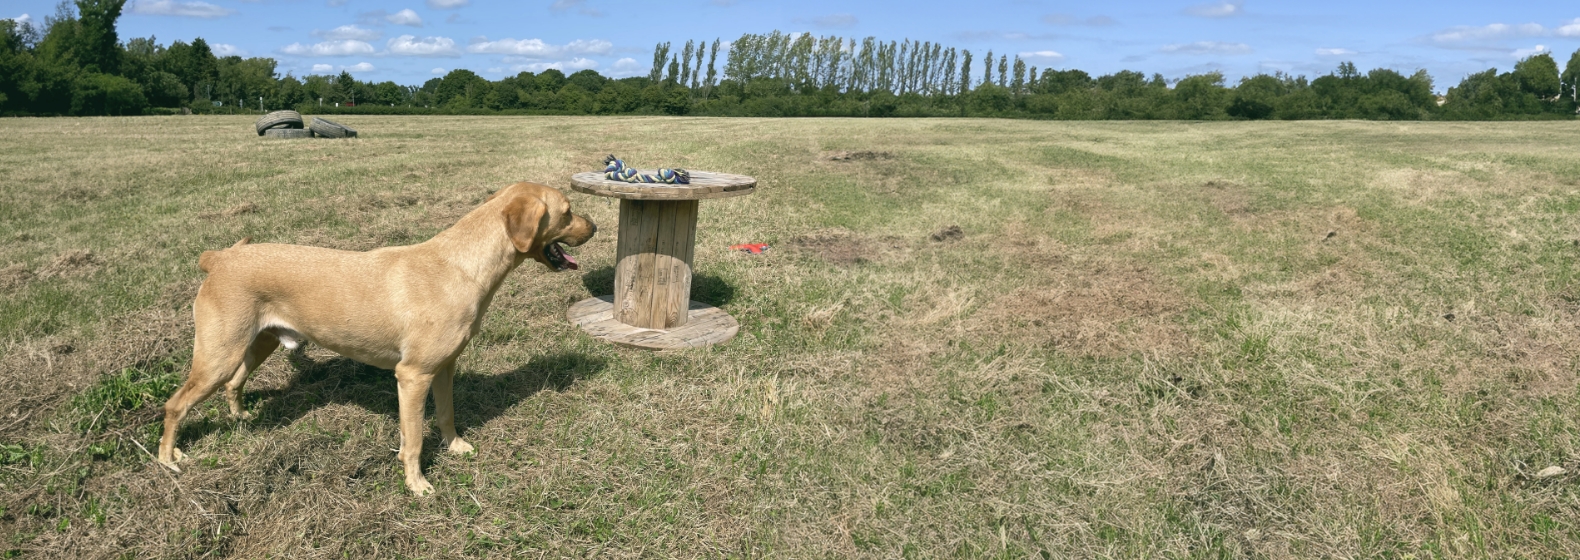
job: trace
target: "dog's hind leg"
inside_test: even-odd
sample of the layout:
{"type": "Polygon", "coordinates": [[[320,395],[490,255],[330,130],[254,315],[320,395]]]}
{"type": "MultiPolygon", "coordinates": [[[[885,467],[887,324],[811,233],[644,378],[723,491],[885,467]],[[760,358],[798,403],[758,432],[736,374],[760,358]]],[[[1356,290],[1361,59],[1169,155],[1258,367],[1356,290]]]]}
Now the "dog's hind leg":
{"type": "Polygon", "coordinates": [[[251,418],[251,413],[243,411],[241,399],[244,385],[251,373],[255,372],[262,362],[276,350],[280,344],[280,339],[271,332],[265,331],[260,333],[254,338],[245,355],[242,364],[235,372],[226,386],[226,394],[232,417],[245,420],[251,418]]]}
{"type": "Polygon", "coordinates": [[[460,438],[455,430],[453,398],[453,381],[455,373],[455,365],[453,359],[438,371],[432,386],[432,392],[435,408],[437,421],[441,434],[441,445],[445,445],[450,453],[458,455],[474,452],[474,447],[460,438]]]}
{"type": "Polygon", "coordinates": [[[202,320],[203,305],[200,293],[199,309],[191,371],[183,385],[165,404],[164,424],[157,461],[178,471],[174,464],[185,457],[174,445],[180,423],[191,407],[208,398],[221,386],[232,379],[244,360],[255,333],[250,325],[242,324],[233,325],[215,324],[202,320]]]}

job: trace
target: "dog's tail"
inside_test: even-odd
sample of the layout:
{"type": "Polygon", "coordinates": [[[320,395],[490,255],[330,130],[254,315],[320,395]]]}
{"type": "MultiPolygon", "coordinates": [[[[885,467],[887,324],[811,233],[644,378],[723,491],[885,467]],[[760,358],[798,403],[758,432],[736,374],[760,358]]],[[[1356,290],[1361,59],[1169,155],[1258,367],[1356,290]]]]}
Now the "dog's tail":
{"type": "MultiPolygon", "coordinates": [[[[212,267],[223,250],[218,251],[206,251],[201,254],[198,261],[199,269],[206,273],[211,272],[212,267]]],[[[232,249],[250,243],[251,237],[245,237],[230,247],[232,249]]]]}

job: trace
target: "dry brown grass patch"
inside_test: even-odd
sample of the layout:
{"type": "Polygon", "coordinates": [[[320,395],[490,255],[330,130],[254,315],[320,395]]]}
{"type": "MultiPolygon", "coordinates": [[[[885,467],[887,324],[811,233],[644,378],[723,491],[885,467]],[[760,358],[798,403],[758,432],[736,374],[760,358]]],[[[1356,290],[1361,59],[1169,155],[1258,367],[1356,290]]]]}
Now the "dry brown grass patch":
{"type": "Polygon", "coordinates": [[[1160,356],[1177,356],[1190,353],[1193,345],[1176,316],[1187,308],[1185,296],[1150,269],[1140,265],[1108,260],[1068,259],[1046,270],[1036,286],[1020,288],[995,298],[973,317],[972,330],[982,334],[1043,344],[1075,356],[1117,357],[1138,353],[1160,356]]]}
{"type": "Polygon", "coordinates": [[[262,210],[261,206],[251,202],[244,202],[217,212],[206,212],[199,215],[201,219],[231,218],[242,215],[257,213],[262,210]]]}
{"type": "Polygon", "coordinates": [[[824,155],[823,159],[827,161],[843,162],[844,161],[865,161],[894,159],[894,154],[884,151],[835,151],[824,155]]]}
{"type": "Polygon", "coordinates": [[[101,259],[90,251],[86,250],[72,250],[57,256],[48,264],[40,268],[36,273],[37,277],[41,279],[76,276],[89,273],[101,263],[101,259]]]}
{"type": "Polygon", "coordinates": [[[19,290],[27,285],[36,275],[24,264],[20,263],[12,263],[4,268],[0,268],[0,292],[7,292],[19,290]]]}
{"type": "Polygon", "coordinates": [[[818,258],[838,267],[848,267],[863,264],[880,262],[900,257],[910,252],[910,246],[900,238],[892,236],[868,236],[841,229],[831,229],[800,234],[791,238],[787,244],[788,248],[798,253],[818,258]]]}

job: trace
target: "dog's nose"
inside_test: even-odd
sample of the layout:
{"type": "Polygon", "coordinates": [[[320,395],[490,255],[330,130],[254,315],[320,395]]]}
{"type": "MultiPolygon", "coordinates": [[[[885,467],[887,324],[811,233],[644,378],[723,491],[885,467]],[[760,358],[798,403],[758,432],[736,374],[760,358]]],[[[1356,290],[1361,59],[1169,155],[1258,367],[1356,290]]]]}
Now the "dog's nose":
{"type": "Polygon", "coordinates": [[[591,233],[595,235],[597,233],[598,229],[596,223],[589,220],[588,222],[589,224],[591,229],[591,233]]]}

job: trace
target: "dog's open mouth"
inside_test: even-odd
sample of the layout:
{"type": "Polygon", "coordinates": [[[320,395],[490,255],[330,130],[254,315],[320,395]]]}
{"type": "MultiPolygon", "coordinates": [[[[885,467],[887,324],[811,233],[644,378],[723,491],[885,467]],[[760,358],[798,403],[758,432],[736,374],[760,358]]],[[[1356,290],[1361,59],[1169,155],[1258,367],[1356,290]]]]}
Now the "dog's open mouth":
{"type": "Polygon", "coordinates": [[[557,270],[574,270],[579,269],[579,264],[570,254],[565,251],[564,246],[558,241],[547,244],[543,249],[543,253],[549,264],[557,270]]]}

